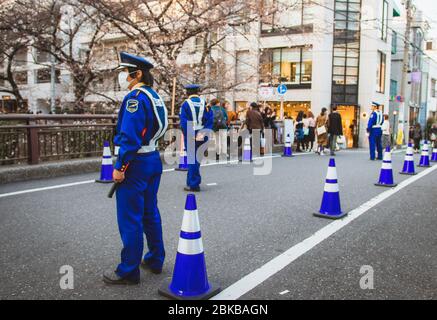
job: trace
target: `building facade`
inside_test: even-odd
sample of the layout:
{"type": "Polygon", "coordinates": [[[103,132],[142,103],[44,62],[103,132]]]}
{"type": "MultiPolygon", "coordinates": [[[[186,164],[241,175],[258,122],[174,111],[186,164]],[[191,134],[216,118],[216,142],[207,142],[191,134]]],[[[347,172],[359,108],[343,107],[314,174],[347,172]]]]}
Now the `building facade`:
{"type": "MultiPolygon", "coordinates": [[[[295,119],[299,111],[310,112],[317,116],[323,108],[331,109],[335,104],[341,114],[348,147],[367,147],[366,129],[371,103],[376,102],[382,105],[383,111],[395,118],[397,109],[393,96],[397,97],[400,84],[398,73],[403,64],[397,60],[402,56],[401,40],[402,26],[401,11],[394,0],[319,0],[315,1],[301,0],[263,0],[260,10],[270,10],[269,14],[263,14],[263,19],[254,19],[251,23],[225,27],[210,37],[223,39],[211,50],[209,60],[216,62],[208,70],[205,82],[209,85],[208,98],[215,96],[228,101],[238,110],[243,110],[251,101],[259,101],[275,110],[277,114],[295,119]],[[275,90],[281,83],[287,87],[287,92],[281,97],[275,90]],[[269,96],[260,92],[262,87],[271,88],[269,96]],[[395,41],[399,43],[394,51],[395,41]],[[397,26],[393,23],[399,18],[397,26]]],[[[106,75],[92,84],[98,94],[90,94],[85,100],[97,113],[106,110],[113,105],[113,101],[120,101],[125,93],[119,91],[116,74],[110,72],[117,65],[116,54],[120,50],[136,51],[127,38],[120,34],[115,33],[105,36],[95,50],[103,58],[101,68],[107,68],[106,75]]],[[[42,66],[32,67],[30,63],[16,70],[23,73],[22,92],[32,111],[48,111],[47,104],[51,96],[49,84],[38,82],[38,71],[42,66]]],[[[188,40],[177,61],[182,70],[188,70],[177,81],[190,83],[194,78],[190,72],[201,59],[202,38],[188,40]]],[[[71,84],[67,70],[59,70],[59,82],[56,86],[56,96],[62,105],[72,100],[71,84]]],[[[433,64],[429,63],[428,81],[430,85],[427,91],[432,95],[427,98],[427,106],[435,104],[432,96],[433,64]]],[[[78,56],[81,50],[86,50],[87,39],[85,32],[83,38],[76,46],[78,56]]],[[[248,16],[260,14],[259,12],[247,11],[248,16]]],[[[418,97],[412,97],[411,101],[423,101],[418,97]]],[[[165,96],[168,102],[172,97],[165,96]]]]}

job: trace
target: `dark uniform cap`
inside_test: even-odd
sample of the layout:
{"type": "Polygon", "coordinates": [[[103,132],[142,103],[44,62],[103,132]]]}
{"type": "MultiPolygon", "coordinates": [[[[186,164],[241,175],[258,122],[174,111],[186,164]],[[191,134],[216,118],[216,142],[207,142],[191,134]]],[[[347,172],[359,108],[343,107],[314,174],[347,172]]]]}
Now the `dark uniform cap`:
{"type": "Polygon", "coordinates": [[[382,106],[379,104],[380,103],[372,102],[372,105],[378,107],[382,106]]]}
{"type": "Polygon", "coordinates": [[[201,87],[201,85],[197,84],[188,84],[190,85],[186,85],[184,88],[187,90],[199,90],[201,87]]]}
{"type": "Polygon", "coordinates": [[[129,68],[133,68],[141,70],[148,70],[154,68],[153,64],[144,58],[123,52],[121,52],[120,55],[120,65],[118,69],[129,68]]]}

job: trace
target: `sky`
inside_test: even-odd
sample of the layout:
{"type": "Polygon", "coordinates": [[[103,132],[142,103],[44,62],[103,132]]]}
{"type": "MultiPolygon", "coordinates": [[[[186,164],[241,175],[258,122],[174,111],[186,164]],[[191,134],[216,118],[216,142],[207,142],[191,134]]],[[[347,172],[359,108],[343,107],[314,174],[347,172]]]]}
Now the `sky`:
{"type": "MultiPolygon", "coordinates": [[[[437,39],[437,0],[413,0],[413,2],[420,10],[424,12],[424,15],[430,24],[432,30],[430,30],[428,37],[429,38],[437,39]]],[[[402,1],[398,0],[399,4],[402,1]]]]}

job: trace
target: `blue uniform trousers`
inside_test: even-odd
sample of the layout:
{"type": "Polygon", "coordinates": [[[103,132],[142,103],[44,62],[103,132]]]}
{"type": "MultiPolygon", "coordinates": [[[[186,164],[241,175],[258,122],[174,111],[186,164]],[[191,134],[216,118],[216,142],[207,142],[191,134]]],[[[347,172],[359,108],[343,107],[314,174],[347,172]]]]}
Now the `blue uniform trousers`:
{"type": "Polygon", "coordinates": [[[370,159],[374,161],[376,157],[375,153],[375,149],[377,149],[378,155],[378,160],[382,160],[383,159],[382,140],[382,130],[379,128],[375,128],[370,130],[369,138],[370,154],[370,159]]]}
{"type": "Polygon", "coordinates": [[[140,275],[139,267],[141,262],[144,247],[143,232],[146,236],[147,242],[149,252],[143,257],[152,269],[161,269],[164,263],[165,253],[163,241],[161,219],[159,210],[157,204],[157,195],[160,183],[162,172],[162,163],[158,152],[154,152],[149,154],[137,155],[135,160],[131,161],[126,173],[126,179],[117,190],[117,214],[119,229],[123,245],[121,256],[121,262],[116,271],[120,277],[127,278],[138,279],[140,275]]]}
{"type": "MultiPolygon", "coordinates": [[[[200,187],[201,181],[202,181],[200,171],[200,164],[197,157],[197,152],[200,146],[201,146],[206,142],[202,142],[196,141],[195,144],[195,163],[192,164],[188,163],[187,184],[188,187],[192,189],[196,189],[200,187]]],[[[187,147],[187,142],[185,139],[185,144],[187,147]]],[[[188,162],[190,162],[190,158],[189,157],[188,162]]]]}

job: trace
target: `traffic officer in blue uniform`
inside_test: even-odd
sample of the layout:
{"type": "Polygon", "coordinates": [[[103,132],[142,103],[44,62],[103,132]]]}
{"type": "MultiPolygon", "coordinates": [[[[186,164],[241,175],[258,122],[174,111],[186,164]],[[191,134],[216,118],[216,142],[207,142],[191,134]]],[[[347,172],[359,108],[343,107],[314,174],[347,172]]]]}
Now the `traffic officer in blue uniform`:
{"type": "Polygon", "coordinates": [[[213,126],[213,112],[207,107],[204,99],[199,96],[201,86],[196,84],[190,84],[185,87],[188,97],[182,105],[180,112],[180,123],[184,136],[184,140],[188,156],[188,162],[187,185],[184,189],[185,191],[196,192],[200,191],[201,180],[199,159],[197,157],[197,149],[208,140],[203,133],[198,131],[207,129],[212,130],[213,126]],[[190,150],[190,144],[195,146],[194,150],[190,150]],[[188,130],[188,125],[191,125],[193,130],[188,130]],[[195,132],[190,136],[189,132],[195,132]],[[190,161],[190,159],[195,159],[195,161],[190,161]]]}
{"type": "Polygon", "coordinates": [[[104,282],[108,284],[138,284],[140,280],[140,266],[156,274],[161,274],[165,256],[160,213],[158,207],[157,195],[163,170],[161,159],[157,147],[158,140],[163,136],[168,126],[168,115],[167,110],[161,97],[153,88],[153,77],[149,71],[154,67],[150,62],[143,58],[122,52],[120,56],[120,67],[119,82],[122,90],[130,90],[123,102],[120,109],[114,142],[119,148],[118,157],[114,167],[113,178],[119,184],[116,195],[117,199],[117,217],[123,248],[121,254],[121,262],[115,270],[109,270],[104,273],[104,282]],[[144,242],[143,232],[147,238],[148,252],[143,258],[144,242]]]}
{"type": "Polygon", "coordinates": [[[368,122],[367,131],[369,137],[370,155],[370,160],[374,161],[376,156],[375,151],[376,147],[378,154],[378,160],[383,160],[382,139],[382,125],[384,122],[384,118],[382,112],[378,109],[380,109],[380,104],[373,102],[372,105],[372,113],[368,122]]]}

